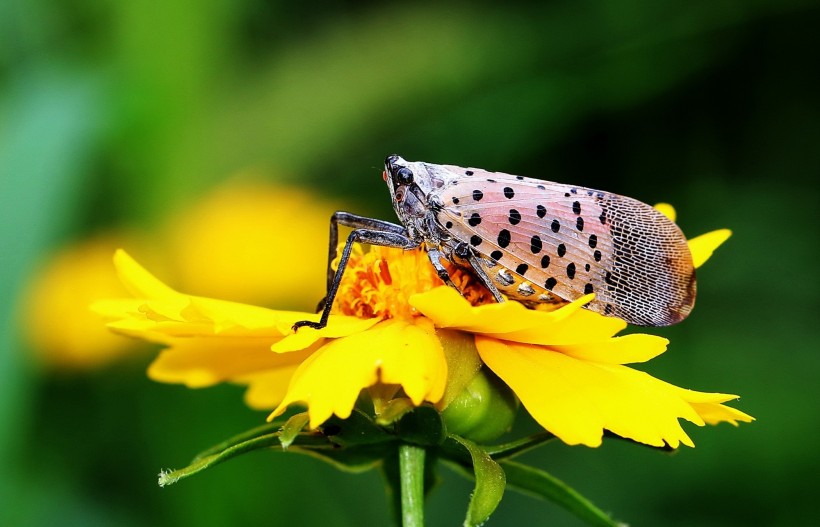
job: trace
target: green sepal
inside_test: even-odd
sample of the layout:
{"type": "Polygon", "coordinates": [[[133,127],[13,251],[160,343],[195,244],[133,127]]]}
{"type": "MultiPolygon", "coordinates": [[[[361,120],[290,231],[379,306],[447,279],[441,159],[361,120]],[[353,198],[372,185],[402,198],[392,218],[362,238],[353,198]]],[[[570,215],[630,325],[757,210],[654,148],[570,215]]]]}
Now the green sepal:
{"type": "Polygon", "coordinates": [[[677,453],[678,449],[665,444],[662,446],[658,446],[650,445],[636,441],[632,439],[622,437],[607,430],[604,430],[604,440],[614,439],[632,444],[636,446],[647,448],[666,454],[673,455],[677,453]]]}
{"type": "Polygon", "coordinates": [[[409,398],[396,398],[391,400],[390,400],[382,411],[376,418],[376,423],[380,426],[390,426],[396,422],[409,412],[415,409],[415,406],[409,398]]]}
{"type": "Polygon", "coordinates": [[[437,410],[431,406],[427,405],[422,405],[405,414],[396,424],[395,433],[402,441],[423,446],[438,446],[442,444],[447,437],[446,431],[441,416],[437,410]]]}
{"type": "Polygon", "coordinates": [[[509,485],[514,489],[555,503],[573,514],[590,525],[598,527],[622,527],[626,525],[616,521],[562,481],[541,470],[512,461],[503,461],[502,465],[506,473],[509,485]]]}
{"type": "Polygon", "coordinates": [[[379,466],[383,459],[389,455],[394,446],[390,443],[364,445],[340,448],[331,446],[322,448],[322,447],[299,446],[298,441],[287,451],[305,454],[327,463],[340,470],[351,473],[361,473],[379,466]]]}
{"type": "Polygon", "coordinates": [[[473,334],[451,329],[437,329],[436,334],[442,345],[447,364],[447,381],[444,395],[438,404],[440,408],[446,409],[461,393],[469,384],[482,367],[482,363],[475,345],[475,338],[473,334]]]}
{"type": "Polygon", "coordinates": [[[309,414],[306,412],[305,412],[292,415],[281,428],[280,437],[282,448],[286,450],[296,439],[309,422],[309,414]]]}
{"type": "Polygon", "coordinates": [[[289,451],[305,454],[330,464],[336,468],[347,472],[358,473],[374,468],[395,448],[396,437],[389,434],[375,423],[369,416],[359,410],[354,410],[348,418],[344,419],[333,416],[320,426],[317,431],[298,433],[289,451]],[[325,444],[311,444],[308,439],[316,436],[323,437],[325,444]]]}
{"type": "Polygon", "coordinates": [[[332,444],[342,447],[349,447],[382,443],[393,441],[395,437],[387,433],[384,429],[377,425],[371,417],[355,408],[348,418],[344,419],[333,416],[320,426],[319,430],[332,444]]]}
{"type": "Polygon", "coordinates": [[[451,449],[458,448],[456,444],[468,453],[471,460],[473,476],[476,483],[470,501],[464,523],[464,527],[470,527],[482,525],[496,509],[502,499],[506,484],[506,477],[503,469],[483,448],[468,440],[451,434],[447,439],[451,449]]]}

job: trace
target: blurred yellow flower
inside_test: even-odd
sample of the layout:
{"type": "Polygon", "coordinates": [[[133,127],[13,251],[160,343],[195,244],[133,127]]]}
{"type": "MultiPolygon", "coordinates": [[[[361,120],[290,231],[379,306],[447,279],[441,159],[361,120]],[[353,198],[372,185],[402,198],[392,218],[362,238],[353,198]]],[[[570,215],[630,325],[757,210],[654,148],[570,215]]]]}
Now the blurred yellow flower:
{"type": "MultiPolygon", "coordinates": [[[[116,253],[115,263],[122,280],[136,298],[100,301],[93,307],[110,320],[109,327],[119,332],[167,345],[148,371],[152,379],[200,387],[227,381],[248,385],[246,400],[252,407],[273,408],[272,418],[294,404],[306,405],[312,428],[320,425],[331,416],[349,417],[363,388],[390,396],[401,391],[416,406],[428,401],[442,409],[451,399],[449,380],[462,364],[486,365],[512,389],[536,421],[568,444],[600,445],[604,430],[653,446],[694,445],[678,423],[681,418],[699,425],[752,420],[749,415],[721,404],[737,396],[684,390],[624,365],[647,361],[665,351],[667,340],[644,333],[615,337],[627,325],[619,319],[604,317],[581,308],[592,296],[549,310],[531,310],[516,302],[486,303],[488,295],[469,274],[454,270],[453,276],[475,306],[441,283],[422,252],[373,247],[367,254],[357,249],[350,261],[328,325],[320,331],[302,327],[296,334],[290,329],[297,320],[316,319],[316,315],[289,311],[279,311],[178,293],[157,280],[123,252],[116,253]],[[454,334],[475,345],[452,345],[454,334]]],[[[721,235],[710,234],[692,246],[699,260],[722,242],[721,235]]]]}
{"type": "Polygon", "coordinates": [[[124,244],[133,235],[123,232],[99,235],[72,246],[67,247],[53,255],[36,274],[23,297],[21,317],[25,337],[42,365],[53,368],[66,370],[85,369],[107,364],[122,357],[134,348],[134,343],[113,335],[99,324],[99,317],[87,309],[88,304],[101,297],[118,296],[126,293],[110,262],[111,251],[124,244]]]}
{"type": "Polygon", "coordinates": [[[83,369],[107,364],[134,347],[132,342],[119,338],[99,325],[99,318],[87,309],[89,303],[99,298],[121,296],[125,293],[111,265],[111,254],[118,247],[139,245],[141,254],[149,255],[153,266],[160,266],[189,290],[243,302],[282,305],[312,310],[323,293],[323,282],[314,278],[324,275],[328,248],[322,243],[298,243],[299,253],[294,253],[297,240],[324,240],[327,236],[329,217],[337,209],[329,202],[298,188],[261,182],[234,180],[219,187],[170,220],[161,230],[167,235],[148,249],[148,243],[137,243],[134,233],[118,231],[84,240],[57,253],[35,274],[24,300],[22,319],[28,341],[42,363],[58,369],[83,369]],[[289,254],[298,264],[283,272],[282,258],[289,254]]]}
{"type": "Polygon", "coordinates": [[[262,305],[275,305],[303,309],[314,309],[316,300],[324,294],[324,282],[315,278],[324,274],[327,258],[327,245],[322,241],[327,239],[329,218],[338,207],[312,193],[293,187],[241,180],[236,180],[223,185],[171,220],[168,229],[167,253],[176,269],[181,287],[198,294],[262,305]]]}

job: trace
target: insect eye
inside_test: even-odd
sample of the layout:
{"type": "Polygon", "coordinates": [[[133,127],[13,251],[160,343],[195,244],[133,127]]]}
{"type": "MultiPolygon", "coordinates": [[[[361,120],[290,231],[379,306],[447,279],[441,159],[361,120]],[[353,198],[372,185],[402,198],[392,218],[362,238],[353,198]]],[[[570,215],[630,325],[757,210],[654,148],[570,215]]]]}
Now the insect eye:
{"type": "Polygon", "coordinates": [[[410,185],[413,181],[413,174],[411,170],[405,167],[402,167],[397,171],[396,176],[398,183],[402,185],[410,185]]]}

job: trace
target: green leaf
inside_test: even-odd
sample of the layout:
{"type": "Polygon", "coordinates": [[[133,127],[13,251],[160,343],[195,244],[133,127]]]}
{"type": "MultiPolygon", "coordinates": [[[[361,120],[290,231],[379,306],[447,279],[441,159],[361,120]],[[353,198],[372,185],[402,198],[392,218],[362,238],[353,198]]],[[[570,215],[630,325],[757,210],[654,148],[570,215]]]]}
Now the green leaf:
{"type": "MultiPolygon", "coordinates": [[[[166,486],[241,454],[264,448],[282,445],[282,434],[278,431],[283,425],[281,421],[266,424],[252,429],[232,437],[198,454],[189,465],[182,469],[161,472],[159,478],[159,486],[166,486]]],[[[298,447],[302,451],[313,449],[331,449],[336,448],[325,436],[315,432],[296,434],[289,440],[288,446],[298,447]]],[[[286,426],[293,421],[292,426],[296,429],[297,415],[288,420],[286,426]]]]}
{"type": "Polygon", "coordinates": [[[543,471],[532,467],[511,461],[503,461],[502,464],[506,473],[509,484],[515,489],[555,503],[564,508],[592,526],[607,527],[622,527],[626,525],[616,521],[576,491],[558,479],[543,471]]]}
{"type": "Polygon", "coordinates": [[[472,461],[473,471],[476,483],[470,502],[464,524],[467,527],[477,526],[483,524],[495,510],[502,499],[506,484],[506,479],[504,471],[500,465],[492,459],[486,451],[477,445],[466,439],[451,435],[448,439],[456,442],[469,452],[472,461]]]}
{"type": "Polygon", "coordinates": [[[536,434],[520,439],[497,445],[483,446],[484,450],[493,457],[493,459],[499,460],[513,457],[520,454],[533,449],[546,443],[555,440],[556,436],[548,432],[544,432],[536,434]]]}
{"type": "MultiPolygon", "coordinates": [[[[481,448],[494,459],[498,461],[510,458],[533,449],[557,438],[549,432],[543,432],[520,439],[496,445],[482,445],[481,448]]],[[[471,461],[467,451],[457,442],[453,440],[454,435],[450,435],[448,440],[442,446],[442,451],[449,460],[462,464],[469,464],[471,461]]]]}
{"type": "Polygon", "coordinates": [[[305,412],[292,415],[282,427],[280,438],[281,444],[283,449],[287,449],[295,440],[309,422],[309,414],[305,412]]]}
{"type": "Polygon", "coordinates": [[[279,444],[279,432],[260,436],[253,439],[230,446],[220,452],[195,459],[192,463],[183,469],[168,471],[161,471],[159,475],[158,485],[162,487],[173,484],[180,480],[212,467],[235,456],[259,449],[265,448],[279,444]]]}
{"type": "Polygon", "coordinates": [[[282,426],[282,421],[275,421],[254,428],[236,435],[197,454],[192,461],[193,463],[201,459],[221,452],[231,447],[255,438],[277,432],[282,426]]]}

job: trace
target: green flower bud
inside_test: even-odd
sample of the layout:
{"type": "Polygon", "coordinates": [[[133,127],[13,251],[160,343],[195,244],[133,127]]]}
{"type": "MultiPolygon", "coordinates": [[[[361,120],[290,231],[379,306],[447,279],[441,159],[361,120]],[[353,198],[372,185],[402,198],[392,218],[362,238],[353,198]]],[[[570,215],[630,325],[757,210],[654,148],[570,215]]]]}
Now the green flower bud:
{"type": "Polygon", "coordinates": [[[485,443],[494,440],[511,428],[520,403],[509,387],[487,368],[481,368],[464,388],[441,413],[448,432],[461,436],[477,443],[485,443]]]}

